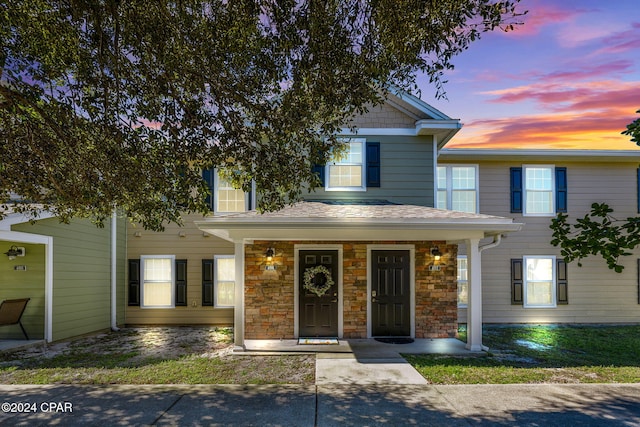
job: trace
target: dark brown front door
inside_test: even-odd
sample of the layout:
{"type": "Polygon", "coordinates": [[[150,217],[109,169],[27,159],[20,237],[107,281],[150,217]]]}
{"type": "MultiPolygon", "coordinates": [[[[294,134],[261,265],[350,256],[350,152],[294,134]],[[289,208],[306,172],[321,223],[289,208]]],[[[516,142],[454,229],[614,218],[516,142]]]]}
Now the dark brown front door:
{"type": "Polygon", "coordinates": [[[299,337],[338,337],[338,250],[300,250],[299,258],[299,337]],[[329,276],[333,283],[328,281],[329,276]]]}
{"type": "Polygon", "coordinates": [[[372,336],[410,336],[411,331],[410,322],[410,254],[409,250],[374,250],[372,254],[372,284],[371,288],[372,336]]]}

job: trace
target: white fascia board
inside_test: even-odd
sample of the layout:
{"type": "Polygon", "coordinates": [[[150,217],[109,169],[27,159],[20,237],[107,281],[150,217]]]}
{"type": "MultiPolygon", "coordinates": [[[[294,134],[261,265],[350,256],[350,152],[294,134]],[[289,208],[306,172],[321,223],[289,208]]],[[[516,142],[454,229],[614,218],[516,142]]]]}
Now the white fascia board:
{"type": "Polygon", "coordinates": [[[592,162],[597,159],[601,159],[608,162],[636,162],[640,161],[640,150],[567,150],[563,149],[535,150],[521,150],[517,149],[509,150],[449,148],[445,148],[439,151],[439,158],[446,160],[503,160],[538,159],[561,158],[565,160],[585,161],[592,162]]]}
{"type": "Polygon", "coordinates": [[[202,230],[228,241],[235,242],[249,239],[256,240],[307,240],[311,239],[344,241],[353,240],[423,240],[427,238],[433,240],[457,240],[469,238],[482,238],[492,235],[519,231],[523,224],[508,222],[501,220],[437,222],[402,221],[347,221],[343,220],[327,221],[321,221],[306,219],[296,221],[286,221],[239,222],[227,223],[223,221],[217,222],[199,221],[195,224],[202,230]]]}
{"type": "MultiPolygon", "coordinates": [[[[7,215],[4,219],[0,220],[0,230],[10,231],[12,226],[18,224],[29,222],[32,219],[21,213],[14,213],[7,215]]],[[[50,218],[55,217],[55,215],[47,211],[43,211],[38,217],[33,220],[37,221],[50,218]]]]}
{"type": "Polygon", "coordinates": [[[419,98],[404,92],[397,90],[392,90],[392,92],[396,97],[424,113],[436,119],[445,120],[450,120],[452,119],[441,111],[430,105],[419,98]]]}

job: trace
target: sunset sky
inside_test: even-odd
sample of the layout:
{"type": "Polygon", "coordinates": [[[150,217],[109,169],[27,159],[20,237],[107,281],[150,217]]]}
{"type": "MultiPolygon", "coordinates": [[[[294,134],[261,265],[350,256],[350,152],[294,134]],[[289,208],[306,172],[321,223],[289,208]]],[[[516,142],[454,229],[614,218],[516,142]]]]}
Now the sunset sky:
{"type": "Polygon", "coordinates": [[[530,11],[522,18],[524,24],[512,32],[497,31],[487,34],[454,60],[455,70],[447,72],[445,88],[448,100],[434,100],[435,89],[421,80],[422,99],[451,117],[460,119],[465,126],[446,147],[451,148],[515,148],[519,149],[546,148],[640,150],[628,137],[620,134],[630,122],[640,117],[635,111],[640,109],[640,0],[521,0],[520,9],[530,11]]]}

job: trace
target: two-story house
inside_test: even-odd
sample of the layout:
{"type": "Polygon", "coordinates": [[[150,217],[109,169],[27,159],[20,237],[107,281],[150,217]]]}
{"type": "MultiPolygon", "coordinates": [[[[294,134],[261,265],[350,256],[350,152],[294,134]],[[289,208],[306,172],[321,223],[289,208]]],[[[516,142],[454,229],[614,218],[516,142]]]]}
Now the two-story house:
{"type": "MultiPolygon", "coordinates": [[[[604,202],[614,209],[613,215],[620,219],[638,216],[640,210],[638,173],[640,161],[640,150],[619,151],[591,150],[499,150],[444,149],[439,152],[437,176],[437,206],[469,212],[509,217],[523,224],[522,231],[503,237],[501,245],[483,255],[482,262],[483,322],[488,323],[624,323],[640,321],[640,297],[638,261],[640,251],[634,251],[634,255],[620,258],[625,267],[622,273],[611,271],[600,257],[591,256],[583,260],[580,268],[576,262],[565,263],[559,248],[551,245],[552,233],[550,223],[558,212],[568,213],[571,223],[588,213],[593,202],[604,202]]],[[[466,248],[459,247],[459,319],[463,324],[468,318],[466,282],[467,274],[466,248]]]]}
{"type": "Polygon", "coordinates": [[[233,323],[236,346],[243,346],[245,339],[287,339],[309,337],[361,338],[378,337],[404,337],[431,338],[456,336],[458,323],[456,262],[459,243],[468,250],[470,305],[468,348],[480,351],[482,318],[480,254],[502,235],[519,229],[521,225],[509,218],[434,208],[437,154],[460,128],[461,124],[413,96],[398,95],[354,121],[355,133],[345,128],[341,136],[348,145],[348,155],[316,168],[324,187],[305,196],[303,201],[276,212],[261,214],[251,209],[259,200],[259,191],[245,194],[230,187],[212,171],[204,177],[212,186],[211,215],[203,219],[185,218],[186,228],[169,228],[163,234],[129,229],[129,292],[126,316],[128,324],[233,323]]]}

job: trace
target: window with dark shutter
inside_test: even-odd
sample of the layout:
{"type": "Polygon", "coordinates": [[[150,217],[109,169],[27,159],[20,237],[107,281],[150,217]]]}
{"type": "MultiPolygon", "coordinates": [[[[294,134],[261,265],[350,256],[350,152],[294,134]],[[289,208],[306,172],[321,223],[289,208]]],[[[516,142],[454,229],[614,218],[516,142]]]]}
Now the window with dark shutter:
{"type": "Polygon", "coordinates": [[[380,146],[380,142],[370,142],[366,141],[366,183],[367,187],[381,187],[381,175],[380,146]]]}
{"type": "Polygon", "coordinates": [[[511,259],[511,305],[523,305],[523,259],[511,259]]]}
{"type": "Polygon", "coordinates": [[[323,188],[325,184],[325,167],[326,166],[317,164],[312,167],[312,172],[319,177],[320,183],[320,184],[323,188]]]}
{"type": "Polygon", "coordinates": [[[214,291],[214,280],[213,271],[214,259],[202,259],[202,306],[213,306],[214,304],[213,289],[214,291]]]}
{"type": "Polygon", "coordinates": [[[567,267],[567,263],[562,259],[558,259],[556,262],[556,268],[557,304],[562,305],[568,304],[568,290],[567,267]]]}
{"type": "Polygon", "coordinates": [[[176,284],[175,293],[175,306],[187,306],[187,260],[181,259],[183,260],[175,260],[175,286],[176,284]]]}
{"type": "Polygon", "coordinates": [[[511,167],[510,170],[510,212],[513,213],[522,213],[523,211],[522,205],[523,201],[522,174],[522,167],[511,167]]]}
{"type": "Polygon", "coordinates": [[[567,167],[556,167],[555,170],[556,209],[556,212],[562,212],[566,213],[568,208],[567,205],[567,167]]]}
{"type": "Polygon", "coordinates": [[[128,259],[128,306],[140,306],[140,260],[136,259],[128,259]]]}

